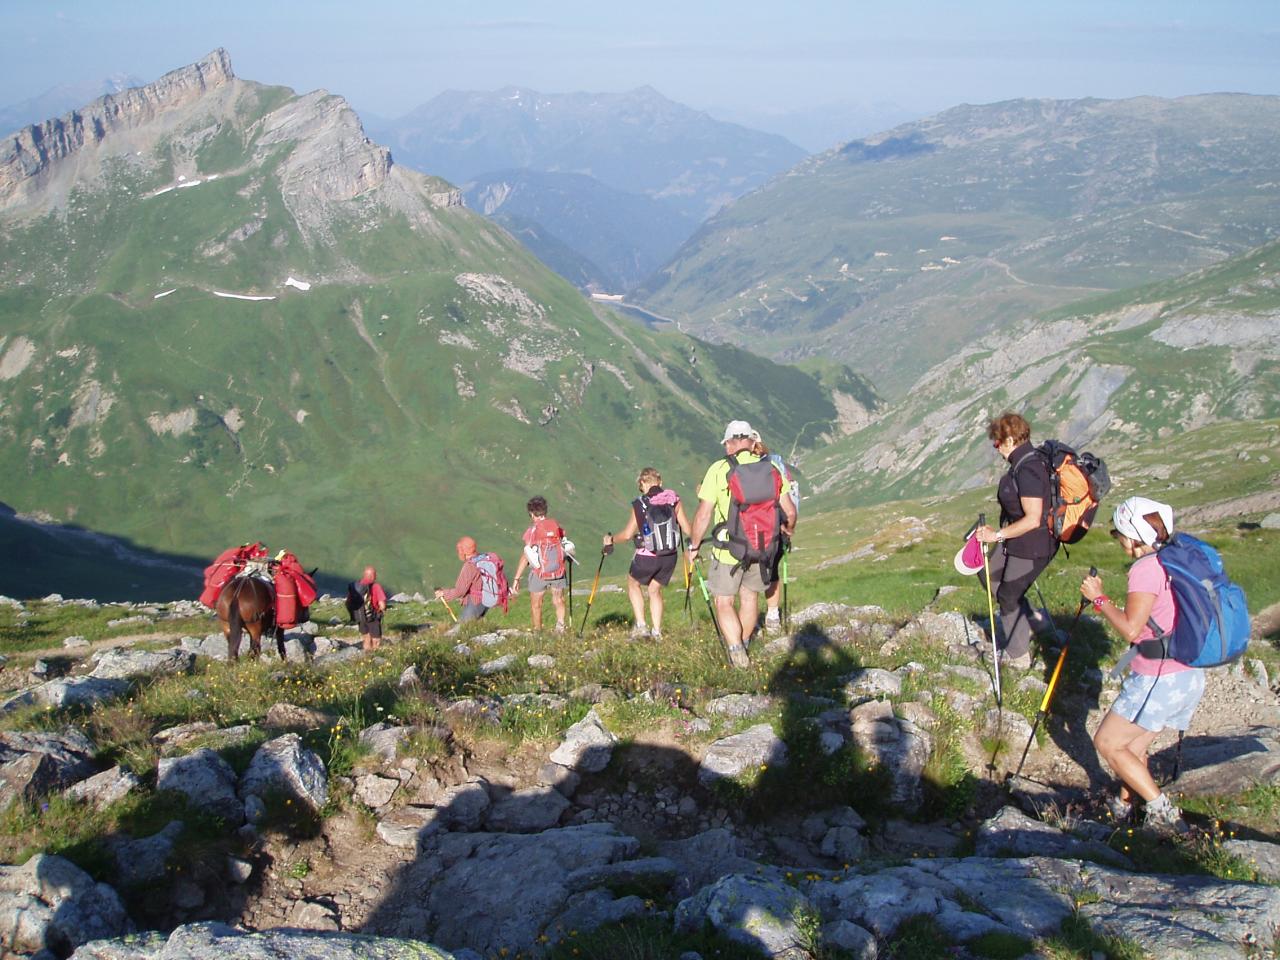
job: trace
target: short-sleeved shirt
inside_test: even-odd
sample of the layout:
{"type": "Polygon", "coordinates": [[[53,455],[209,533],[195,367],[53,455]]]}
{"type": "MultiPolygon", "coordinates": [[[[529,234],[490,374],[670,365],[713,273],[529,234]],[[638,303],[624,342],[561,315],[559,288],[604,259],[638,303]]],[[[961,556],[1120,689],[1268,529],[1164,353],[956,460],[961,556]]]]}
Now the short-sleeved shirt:
{"type": "MultiPolygon", "coordinates": [[[[1001,509],[1000,523],[1002,527],[1024,518],[1024,513],[1021,504],[1021,498],[1044,500],[1043,512],[1048,512],[1051,480],[1049,468],[1043,456],[1039,455],[1031,443],[1027,442],[1014,449],[1009,458],[1010,469],[1002,476],[996,495],[1001,509]]],[[[1042,558],[1055,554],[1059,544],[1046,524],[1042,523],[1038,528],[1005,541],[1006,553],[1010,556],[1025,558],[1042,558]]]]}
{"type": "MultiPolygon", "coordinates": [[[[1176,607],[1168,576],[1161,565],[1156,554],[1149,554],[1139,559],[1129,568],[1127,589],[1129,594],[1146,593],[1156,596],[1150,616],[1165,633],[1171,632],[1174,624],[1176,607]]],[[[1170,660],[1153,660],[1139,654],[1131,663],[1132,672],[1148,676],[1165,675],[1195,668],[1170,660]]],[[[1138,643],[1154,638],[1154,634],[1149,623],[1144,625],[1134,642],[1138,643]]]]}
{"type": "MultiPolygon", "coordinates": [[[[697,495],[700,501],[711,501],[714,505],[712,521],[712,529],[721,523],[727,522],[730,503],[730,493],[728,487],[728,478],[731,465],[727,458],[721,458],[711,464],[698,488],[697,495]]],[[[727,549],[713,548],[713,557],[722,563],[731,564],[737,563],[727,549]]],[[[737,459],[740,464],[757,463],[761,458],[749,452],[737,453],[737,459]]],[[[782,481],[780,496],[790,496],[790,483],[783,472],[779,471],[782,481]]]]}

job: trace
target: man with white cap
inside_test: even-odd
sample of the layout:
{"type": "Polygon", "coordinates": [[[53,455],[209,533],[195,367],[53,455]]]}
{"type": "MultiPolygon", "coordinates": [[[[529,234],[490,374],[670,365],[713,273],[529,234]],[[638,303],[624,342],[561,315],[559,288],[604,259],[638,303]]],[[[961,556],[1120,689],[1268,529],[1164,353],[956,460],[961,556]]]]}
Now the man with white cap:
{"type": "MultiPolygon", "coordinates": [[[[757,624],[759,613],[759,594],[766,589],[765,577],[770,573],[763,562],[744,563],[737,561],[727,546],[713,546],[707,581],[708,589],[714,598],[716,618],[731,661],[737,668],[751,665],[745,646],[757,624]],[[736,612],[734,606],[735,595],[739,602],[736,612]]],[[[735,420],[727,424],[722,441],[726,456],[711,464],[698,488],[699,506],[692,525],[692,545],[689,552],[691,561],[696,561],[704,536],[711,530],[718,530],[729,523],[731,511],[730,479],[733,471],[762,462],[762,458],[750,452],[758,435],[747,421],[735,420]]],[[[789,483],[770,463],[774,508],[782,508],[781,532],[791,537],[796,523],[796,512],[789,496],[789,483]]]]}
{"type": "Polygon", "coordinates": [[[1175,597],[1157,553],[1174,532],[1172,507],[1144,497],[1129,497],[1114,510],[1112,534],[1133,563],[1128,572],[1127,596],[1122,609],[1104,593],[1100,576],[1084,577],[1080,592],[1131,647],[1121,662],[1131,668],[1118,696],[1093,738],[1099,755],[1123,781],[1118,795],[1107,803],[1118,820],[1127,820],[1132,813],[1132,796],[1136,793],[1146,804],[1145,826],[1161,832],[1185,832],[1187,828],[1177,807],[1161,791],[1148,770],[1147,753],[1156,736],[1166,728],[1186,731],[1204,691],[1204,671],[1169,659],[1151,659],[1141,653],[1139,645],[1156,637],[1152,622],[1164,636],[1172,631],[1176,614],[1175,597]]]}

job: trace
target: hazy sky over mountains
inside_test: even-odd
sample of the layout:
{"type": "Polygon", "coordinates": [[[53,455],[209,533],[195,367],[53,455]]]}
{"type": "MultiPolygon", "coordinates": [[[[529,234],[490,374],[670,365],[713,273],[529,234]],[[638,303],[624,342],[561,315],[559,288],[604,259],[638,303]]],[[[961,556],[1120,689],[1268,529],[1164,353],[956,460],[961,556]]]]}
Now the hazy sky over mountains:
{"type": "Polygon", "coordinates": [[[748,118],[811,110],[815,105],[892,103],[916,115],[964,102],[978,103],[1020,97],[1124,97],[1142,94],[1169,96],[1220,91],[1280,94],[1280,4],[1270,0],[1128,2],[895,2],[736,0],[661,0],[625,5],[569,0],[551,2],[391,0],[366,4],[312,0],[227,0],[201,5],[154,0],[0,0],[0,104],[17,103],[63,83],[127,73],[151,79],[221,46],[228,48],[238,76],[305,90],[321,87],[347,97],[358,109],[393,118],[446,89],[493,89],[514,84],[549,92],[622,90],[646,84],[690,106],[748,118]]]}

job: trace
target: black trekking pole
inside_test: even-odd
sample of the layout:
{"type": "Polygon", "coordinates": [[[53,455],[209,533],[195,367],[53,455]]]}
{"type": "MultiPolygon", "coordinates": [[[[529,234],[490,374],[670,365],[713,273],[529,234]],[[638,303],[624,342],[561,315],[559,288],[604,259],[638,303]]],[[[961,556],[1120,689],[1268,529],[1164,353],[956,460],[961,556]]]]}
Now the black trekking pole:
{"type": "MultiPolygon", "coordinates": [[[[602,547],[600,560],[594,578],[583,620],[577,632],[577,636],[580,640],[582,636],[596,595],[600,580],[603,564],[607,555],[613,551],[613,544],[602,547]]],[[[612,536],[611,533],[606,536],[612,536]]]]}
{"type": "MultiPolygon", "coordinates": [[[[1040,723],[1045,719],[1052,696],[1055,691],[1062,669],[1066,661],[1070,643],[1077,625],[1085,608],[1090,602],[1082,597],[1072,622],[1066,641],[1061,651],[1042,700],[1028,740],[1015,771],[1006,778],[1006,784],[1019,776],[1040,723]]],[[[1090,567],[1089,576],[1093,577],[1097,575],[1097,567],[1090,567]]]]}
{"type": "Polygon", "coordinates": [[[790,539],[783,540],[783,553],[780,570],[782,582],[781,586],[782,592],[781,617],[782,628],[785,633],[790,633],[789,580],[789,568],[788,555],[790,551],[790,539]]]}

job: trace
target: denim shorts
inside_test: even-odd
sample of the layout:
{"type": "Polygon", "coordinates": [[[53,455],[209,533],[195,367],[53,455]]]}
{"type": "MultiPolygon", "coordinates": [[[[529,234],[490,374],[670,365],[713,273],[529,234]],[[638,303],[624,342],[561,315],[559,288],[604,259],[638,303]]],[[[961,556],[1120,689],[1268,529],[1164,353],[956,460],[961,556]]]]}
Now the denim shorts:
{"type": "Polygon", "coordinates": [[[1169,728],[1186,731],[1204,692],[1205,679],[1204,670],[1194,669],[1154,677],[1130,672],[1122,686],[1120,694],[1110,710],[1148,731],[1157,732],[1169,728]]]}

